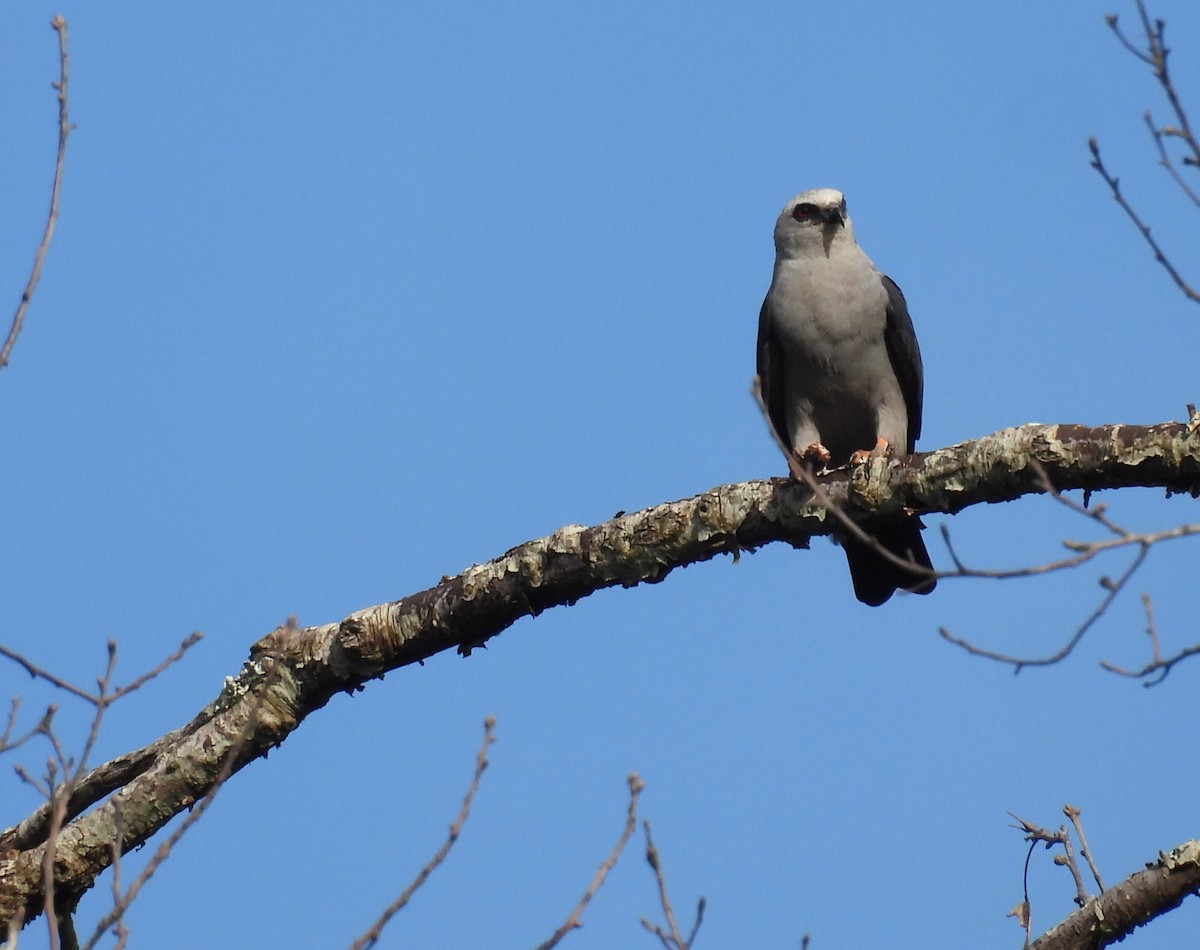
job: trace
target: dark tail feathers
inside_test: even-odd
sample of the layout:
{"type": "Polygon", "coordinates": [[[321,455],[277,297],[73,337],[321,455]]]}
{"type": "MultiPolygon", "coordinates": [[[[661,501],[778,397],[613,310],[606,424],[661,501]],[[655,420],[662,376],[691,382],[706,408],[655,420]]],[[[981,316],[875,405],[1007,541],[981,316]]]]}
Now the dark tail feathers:
{"type": "MultiPolygon", "coordinates": [[[[887,601],[898,588],[920,594],[928,594],[936,587],[936,579],[916,570],[899,566],[893,563],[872,546],[854,538],[842,537],[841,542],[846,554],[856,598],[869,606],[877,606],[887,601]]],[[[871,527],[870,533],[882,547],[896,556],[928,570],[932,570],[932,564],[921,535],[922,524],[918,518],[912,517],[894,523],[871,527]]]]}

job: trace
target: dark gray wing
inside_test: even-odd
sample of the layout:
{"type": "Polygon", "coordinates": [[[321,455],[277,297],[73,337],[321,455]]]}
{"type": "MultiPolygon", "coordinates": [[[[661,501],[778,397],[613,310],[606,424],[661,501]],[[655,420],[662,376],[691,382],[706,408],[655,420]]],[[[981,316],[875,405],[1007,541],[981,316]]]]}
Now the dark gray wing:
{"type": "Polygon", "coordinates": [[[896,283],[886,276],[881,278],[888,295],[886,316],[885,341],[890,360],[907,407],[908,425],[908,444],[906,452],[913,453],[921,428],[923,397],[923,371],[920,353],[912,321],[903,295],[896,283]]]}
{"type": "Polygon", "coordinates": [[[790,438],[786,421],[784,396],[785,390],[783,377],[784,367],[783,354],[776,335],[768,296],[761,307],[758,330],[756,365],[762,399],[772,426],[784,447],[790,450],[790,438]]]}

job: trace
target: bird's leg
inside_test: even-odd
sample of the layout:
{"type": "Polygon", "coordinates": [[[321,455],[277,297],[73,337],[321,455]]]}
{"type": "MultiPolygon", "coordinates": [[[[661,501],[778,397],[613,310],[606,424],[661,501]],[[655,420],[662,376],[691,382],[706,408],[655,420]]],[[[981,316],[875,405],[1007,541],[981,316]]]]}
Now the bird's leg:
{"type": "Polygon", "coordinates": [[[859,450],[854,452],[851,457],[851,465],[857,465],[862,464],[870,459],[879,458],[885,458],[891,455],[891,446],[889,442],[882,437],[877,437],[877,441],[875,447],[870,450],[859,450]]]}
{"type": "Polygon", "coordinates": [[[802,450],[794,448],[792,452],[794,458],[801,463],[811,463],[816,471],[822,471],[826,469],[832,457],[828,449],[819,442],[814,442],[802,450]]]}

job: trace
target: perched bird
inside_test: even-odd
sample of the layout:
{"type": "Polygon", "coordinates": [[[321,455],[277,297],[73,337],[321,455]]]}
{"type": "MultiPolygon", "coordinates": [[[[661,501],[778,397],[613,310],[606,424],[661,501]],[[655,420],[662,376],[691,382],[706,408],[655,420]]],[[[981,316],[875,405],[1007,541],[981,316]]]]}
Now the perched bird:
{"type": "MultiPolygon", "coordinates": [[[[856,242],[844,195],[833,188],[806,191],[787,202],[774,227],[776,254],[772,281],[760,313],[757,349],[757,368],[760,390],[769,420],[781,443],[801,462],[826,469],[893,452],[910,454],[921,431],[923,368],[913,325],[901,290],[889,277],[882,275],[856,242]]],[[[936,580],[919,569],[932,570],[917,516],[900,516],[894,521],[870,526],[869,532],[881,547],[918,567],[912,570],[891,562],[873,546],[846,534],[841,537],[857,599],[874,607],[884,602],[899,588],[922,594],[932,592],[936,580]]]]}

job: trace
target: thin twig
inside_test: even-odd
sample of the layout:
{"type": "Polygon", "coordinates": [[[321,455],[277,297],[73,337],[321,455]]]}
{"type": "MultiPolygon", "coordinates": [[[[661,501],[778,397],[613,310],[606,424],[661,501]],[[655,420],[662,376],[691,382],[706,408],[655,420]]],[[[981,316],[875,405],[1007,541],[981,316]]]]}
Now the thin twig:
{"type": "Polygon", "coordinates": [[[1029,896],[1029,869],[1032,856],[1036,847],[1036,841],[1031,841],[1024,862],[1022,882],[1023,882],[1023,900],[1005,915],[1016,917],[1025,934],[1024,947],[1028,949],[1032,936],[1032,911],[1029,896]]]}
{"type": "Polygon", "coordinates": [[[939,627],[939,633],[947,641],[963,649],[970,654],[1012,665],[1018,674],[1026,666],[1044,666],[1056,664],[1070,654],[1091,628],[1105,613],[1147,556],[1150,549],[1149,545],[1143,544],[1130,564],[1116,581],[1103,577],[1101,583],[1106,592],[1099,604],[1058,651],[1045,657],[1018,657],[982,648],[952,634],[944,627],[939,627]]]}
{"type": "Polygon", "coordinates": [[[652,840],[650,824],[648,820],[643,822],[643,827],[646,838],[646,858],[654,872],[660,899],[660,903],[666,918],[670,937],[679,948],[683,948],[684,944],[676,923],[672,906],[669,899],[659,856],[657,849],[652,840]]]}
{"type": "MultiPolygon", "coordinates": [[[[1150,548],[1162,542],[1200,534],[1200,524],[1183,524],[1158,532],[1137,533],[1122,526],[1108,516],[1106,506],[1101,503],[1089,508],[1068,497],[1056,488],[1039,462],[1031,459],[1030,464],[1036,468],[1044,490],[1051,498],[1070,510],[1099,524],[1114,537],[1100,541],[1063,540],[1063,546],[1078,553],[1070,557],[1041,564],[1008,570],[981,570],[967,567],[957,553],[946,529],[942,528],[946,544],[956,568],[956,572],[942,575],[1002,579],[1033,576],[1079,567],[1104,553],[1135,545],[1139,550],[1128,567],[1116,581],[1102,576],[1100,582],[1106,593],[1096,608],[1057,652],[1045,657],[1020,657],[986,649],[953,635],[944,627],[938,629],[942,637],[973,655],[1013,665],[1016,673],[1026,666],[1046,666],[1059,662],[1071,653],[1091,627],[1102,617],[1148,555],[1150,548]]],[[[1113,672],[1132,677],[1142,677],[1152,672],[1162,671],[1162,677],[1170,667],[1190,653],[1185,651],[1166,663],[1161,660],[1148,597],[1144,594],[1142,602],[1146,605],[1155,660],[1140,671],[1127,671],[1101,660],[1101,666],[1113,672]]],[[[1161,682],[1161,677],[1146,686],[1161,682]]],[[[1200,653],[1198,645],[1191,653],[1200,653]]]]}
{"type": "Polygon", "coordinates": [[[550,950],[557,945],[566,934],[581,926],[581,917],[584,910],[602,885],[608,873],[615,864],[636,827],[638,798],[645,786],[636,773],[631,773],[628,779],[630,791],[630,798],[625,825],[619,838],[608,858],[602,863],[587,890],[565,921],[548,940],[538,946],[537,950],[550,950]]]}
{"type": "MultiPolygon", "coordinates": [[[[1076,888],[1075,903],[1079,906],[1086,904],[1089,898],[1084,887],[1066,826],[1062,826],[1055,832],[1036,825],[1010,812],[1010,815],[1020,824],[1015,827],[1024,832],[1024,839],[1034,844],[1042,842],[1048,850],[1057,844],[1063,848],[1064,854],[1054,857],[1055,864],[1067,867],[1073,878],[1076,888]]],[[[1027,916],[1029,902],[1027,882],[1026,884],[1025,899],[1027,916]]],[[[1026,863],[1026,883],[1028,873],[1029,857],[1027,854],[1026,863]]],[[[1071,811],[1064,809],[1068,816],[1071,811]]]]}
{"type": "Polygon", "coordinates": [[[1081,808],[1069,805],[1064,805],[1064,813],[1071,821],[1080,843],[1080,851],[1087,863],[1101,893],[1105,890],[1097,867],[1093,859],[1085,837],[1080,819],[1081,808]]]}
{"type": "Polygon", "coordinates": [[[12,739],[11,735],[16,723],[16,719],[20,705],[19,697],[14,697],[11,703],[8,721],[3,736],[0,736],[0,752],[11,751],[23,745],[38,735],[44,735],[49,728],[57,709],[57,705],[53,703],[49,706],[39,722],[26,733],[17,739],[12,739]]]}
{"type": "Polygon", "coordinates": [[[1152,251],[1156,260],[1162,265],[1176,285],[1187,298],[1200,304],[1200,295],[1188,284],[1166,256],[1164,252],[1152,235],[1149,228],[1125,198],[1120,188],[1118,179],[1110,174],[1102,161],[1098,144],[1095,138],[1090,138],[1089,145],[1093,158],[1092,165],[1109,186],[1114,198],[1140,232],[1152,251]]]}
{"type": "Polygon", "coordinates": [[[1060,826],[1061,841],[1064,851],[1064,855],[1058,856],[1053,860],[1057,864],[1067,866],[1073,878],[1076,888],[1076,896],[1074,900],[1077,905],[1081,907],[1087,902],[1088,898],[1078,866],[1070,839],[1065,826],[1060,826]]]}
{"type": "Polygon", "coordinates": [[[488,764],[487,757],[488,748],[494,741],[495,716],[485,718],[485,732],[482,744],[477,754],[475,772],[459,813],[451,827],[447,838],[436,854],[421,870],[413,881],[392,904],[387,907],[370,929],[357,939],[351,946],[351,950],[363,950],[376,944],[380,937],[383,929],[393,916],[407,904],[413,895],[438,866],[443,862],[456,841],[467,818],[482,775],[488,764]]]}
{"type": "Polygon", "coordinates": [[[110,666],[105,676],[98,681],[99,689],[93,693],[62,678],[40,666],[22,654],[0,645],[0,655],[22,667],[31,677],[42,680],[95,706],[109,705],[131,693],[159,675],[182,658],[184,654],[202,639],[202,633],[194,632],[182,642],[180,647],[151,670],[138,676],[129,684],[109,690],[116,653],[116,642],[111,640],[107,644],[110,666]]]}
{"type": "Polygon", "coordinates": [[[1106,661],[1101,661],[1101,666],[1108,671],[1124,677],[1137,679],[1150,677],[1154,673],[1160,674],[1153,678],[1146,679],[1142,686],[1152,687],[1161,683],[1172,669],[1181,661],[1193,656],[1200,655],[1200,643],[1183,649],[1169,659],[1157,661],[1147,665],[1137,670],[1130,670],[1117,666],[1106,661]]]}
{"type": "Polygon", "coordinates": [[[1125,35],[1120,29],[1118,25],[1118,16],[1115,14],[1108,14],[1105,18],[1106,22],[1120,41],[1130,53],[1147,64],[1152,66],[1152,60],[1147,54],[1136,47],[1125,35]]]}
{"type": "Polygon", "coordinates": [[[939,578],[947,575],[930,569],[909,559],[901,557],[884,547],[877,538],[867,532],[844,511],[830,499],[811,471],[803,467],[798,467],[799,479],[811,489],[815,499],[841,523],[852,537],[869,547],[889,563],[925,578],[939,578]]]}
{"type": "Polygon", "coordinates": [[[1177,185],[1194,205],[1200,206],[1200,196],[1196,192],[1181,175],[1166,149],[1165,143],[1166,131],[1157,127],[1153,120],[1150,111],[1145,111],[1144,120],[1159,153],[1160,158],[1159,163],[1170,175],[1177,185]]]}
{"type": "Polygon", "coordinates": [[[167,657],[151,670],[138,676],[128,684],[117,688],[109,694],[108,701],[113,702],[138,689],[167,670],[171,666],[180,661],[186,652],[199,643],[203,638],[203,633],[195,631],[181,643],[179,648],[167,657]]]}
{"type": "Polygon", "coordinates": [[[702,896],[698,899],[696,916],[691,930],[684,945],[685,948],[691,948],[694,943],[700,927],[703,921],[704,914],[706,907],[706,899],[702,896]]]}
{"type": "Polygon", "coordinates": [[[21,331],[28,307],[40,278],[43,265],[57,222],[67,140],[72,128],[68,118],[68,40],[67,21],[57,13],[50,22],[58,36],[60,56],[60,81],[51,85],[56,89],[59,107],[59,133],[57,155],[48,216],[41,241],[35,254],[33,267],[15,314],[6,339],[0,350],[0,369],[7,365],[12,350],[21,331]]]}
{"type": "Polygon", "coordinates": [[[1165,21],[1160,19],[1152,22],[1143,0],[1135,0],[1146,41],[1146,50],[1140,50],[1128,39],[1120,28],[1118,18],[1115,14],[1106,15],[1105,20],[1123,46],[1142,62],[1151,67],[1157,80],[1164,92],[1179,124],[1178,128],[1166,127],[1162,131],[1185,142],[1192,152],[1192,157],[1184,157],[1184,164],[1200,165],[1200,144],[1192,132],[1189,120],[1171,78],[1168,66],[1169,49],[1165,42],[1165,21]]]}
{"type": "MultiPolygon", "coordinates": [[[[1191,153],[1182,159],[1184,165],[1200,167],[1200,143],[1193,134],[1189,119],[1171,77],[1168,65],[1169,50],[1165,43],[1165,22],[1160,19],[1152,22],[1143,0],[1137,0],[1137,8],[1145,38],[1145,49],[1139,49],[1120,28],[1117,15],[1106,15],[1106,22],[1124,48],[1152,70],[1175,116],[1177,125],[1157,127],[1148,110],[1143,116],[1160,156],[1160,163],[1194,204],[1200,206],[1200,198],[1177,171],[1166,150],[1164,138],[1168,136],[1181,140],[1191,153]]],[[[1088,140],[1093,166],[1108,185],[1115,199],[1145,240],[1157,260],[1188,299],[1200,304],[1200,296],[1182,276],[1153,237],[1149,228],[1125,198],[1120,188],[1118,179],[1107,170],[1101,158],[1097,141],[1094,137],[1088,140]]]]}
{"type": "Polygon", "coordinates": [[[90,703],[97,704],[97,699],[94,695],[42,668],[21,654],[0,644],[0,656],[5,657],[25,669],[30,676],[36,679],[43,679],[58,688],[90,703]]]}
{"type": "Polygon", "coordinates": [[[646,858],[654,872],[659,893],[660,903],[667,921],[667,928],[652,923],[643,916],[640,921],[643,927],[658,938],[666,950],[690,950],[702,922],[706,904],[705,897],[700,897],[697,904],[696,919],[688,938],[684,940],[680,933],[668,895],[660,858],[652,839],[649,821],[643,821],[643,827],[646,838],[646,858]]]}
{"type": "Polygon", "coordinates": [[[111,866],[112,874],[111,891],[115,916],[112,924],[117,941],[112,950],[120,950],[127,944],[128,929],[124,922],[124,913],[117,910],[124,905],[124,897],[121,884],[121,869],[123,830],[123,825],[120,809],[114,809],[114,835],[110,845],[112,857],[111,866]]]}
{"type": "Polygon", "coordinates": [[[1200,654],[1200,644],[1185,648],[1169,658],[1163,659],[1151,601],[1149,594],[1143,593],[1142,602],[1147,618],[1147,632],[1151,640],[1152,660],[1140,669],[1130,670],[1102,660],[1100,665],[1108,671],[1124,677],[1146,679],[1142,686],[1149,687],[1155,686],[1163,681],[1174,666],[1186,658],[1200,654]],[[1155,672],[1159,675],[1150,678],[1155,672]]]}

